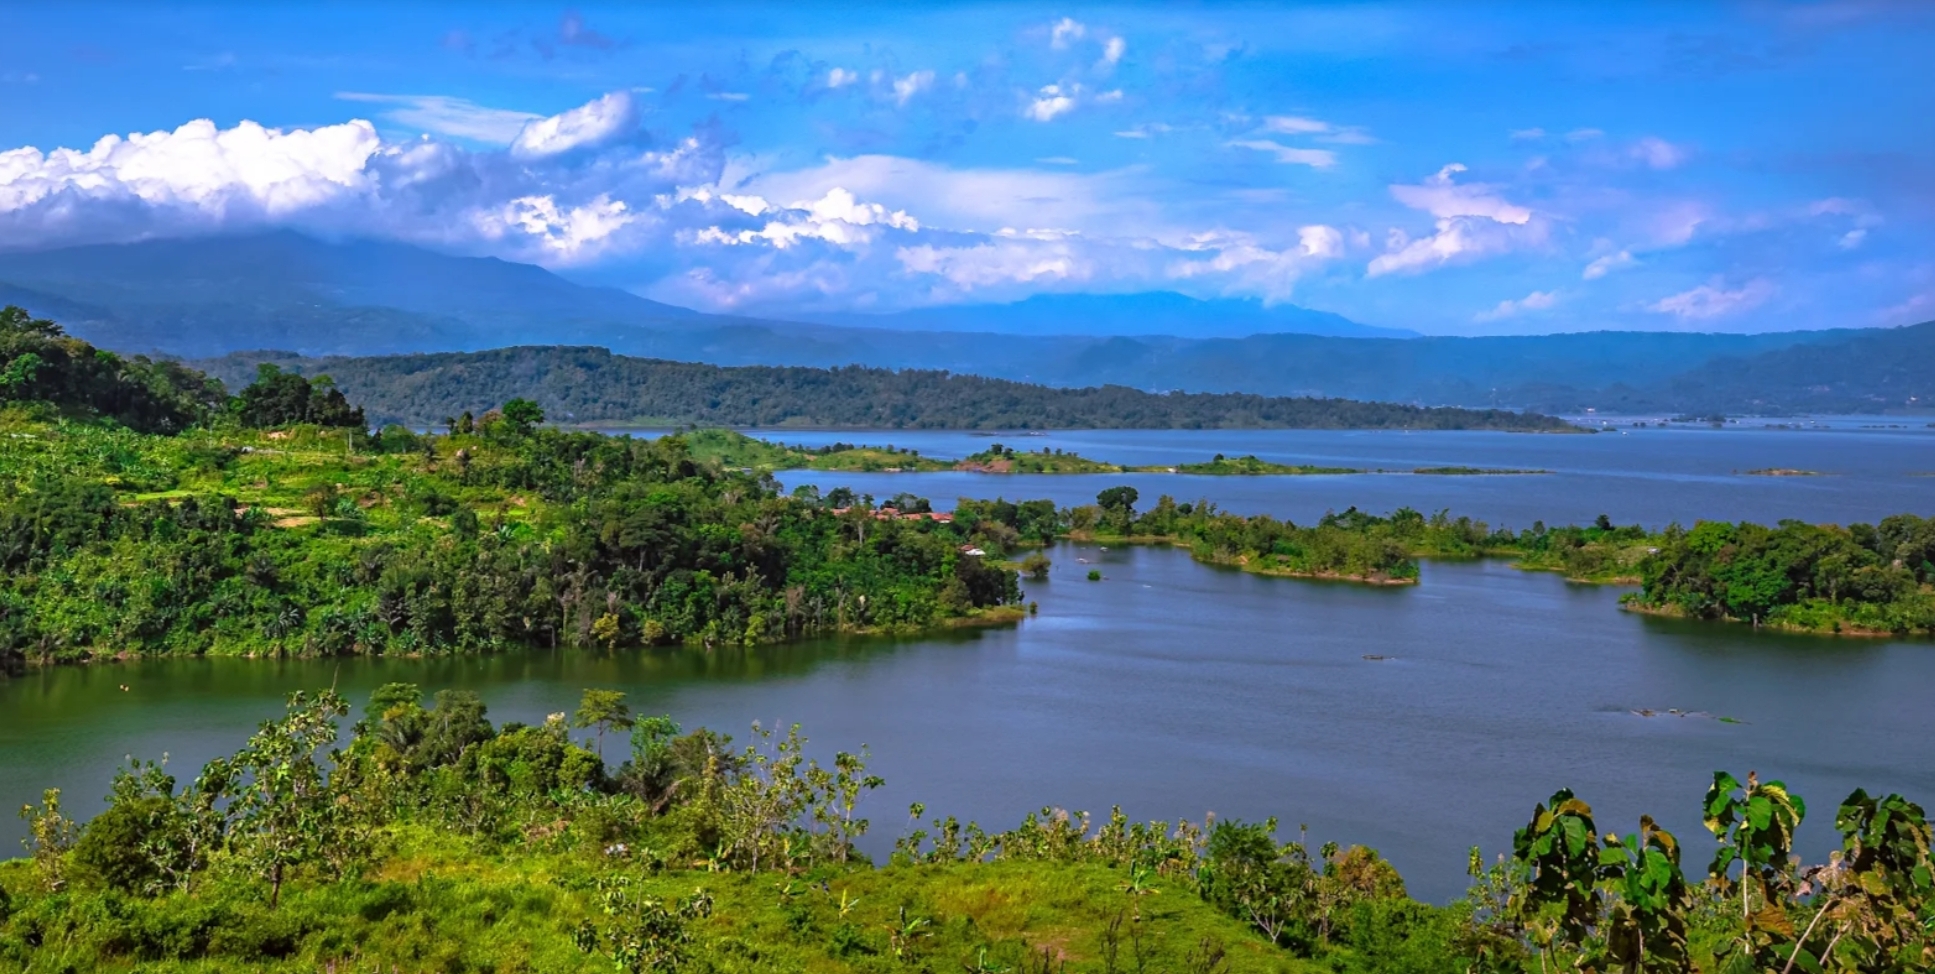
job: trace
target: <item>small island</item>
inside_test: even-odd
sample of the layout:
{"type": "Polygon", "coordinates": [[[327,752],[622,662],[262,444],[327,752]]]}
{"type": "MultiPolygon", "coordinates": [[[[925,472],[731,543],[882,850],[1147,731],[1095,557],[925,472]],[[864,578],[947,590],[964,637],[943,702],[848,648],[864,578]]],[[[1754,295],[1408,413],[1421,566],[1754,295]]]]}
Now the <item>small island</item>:
{"type": "Polygon", "coordinates": [[[1262,460],[1252,454],[1230,459],[1219,452],[1209,462],[1180,464],[1172,468],[1157,468],[1163,471],[1194,475],[1237,476],[1282,475],[1338,475],[1364,473],[1362,469],[1308,465],[1287,465],[1262,460]]]}
{"type": "Polygon", "coordinates": [[[1818,471],[1790,468],[1762,468],[1745,471],[1743,475],[1750,476],[1781,477],[1809,477],[1826,476],[1818,471]]]}

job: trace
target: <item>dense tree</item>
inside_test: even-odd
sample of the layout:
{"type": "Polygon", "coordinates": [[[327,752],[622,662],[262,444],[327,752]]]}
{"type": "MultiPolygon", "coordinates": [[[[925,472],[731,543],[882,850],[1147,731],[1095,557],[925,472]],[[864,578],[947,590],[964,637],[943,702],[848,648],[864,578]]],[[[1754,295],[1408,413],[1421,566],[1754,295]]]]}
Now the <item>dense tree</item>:
{"type": "Polygon", "coordinates": [[[272,363],[264,363],[258,367],[255,380],[238,394],[231,408],[245,425],[260,428],[278,427],[301,423],[327,427],[367,428],[363,410],[352,406],[328,376],[317,376],[314,381],[294,372],[284,371],[272,363]]]}
{"type": "Polygon", "coordinates": [[[1248,394],[1152,393],[1120,386],[1060,388],[942,372],[867,368],[728,367],[624,357],[591,347],[526,347],[475,352],[352,358],[305,359],[287,355],[238,354],[198,364],[236,383],[245,380],[264,361],[305,374],[332,374],[377,420],[427,427],[465,410],[477,412],[516,398],[534,401],[547,414],[579,423],[655,421],[706,426],[776,426],[784,423],[866,428],[999,429],[1110,428],[1354,428],[1564,430],[1571,426],[1558,418],[1499,409],[1434,408],[1338,399],[1268,397],[1248,394]]]}
{"type": "Polygon", "coordinates": [[[31,317],[23,308],[8,306],[0,309],[0,404],[37,404],[61,413],[108,420],[136,429],[165,433],[181,431],[204,417],[225,399],[219,383],[174,362],[154,362],[140,355],[128,360],[67,335],[55,322],[31,317]]]}

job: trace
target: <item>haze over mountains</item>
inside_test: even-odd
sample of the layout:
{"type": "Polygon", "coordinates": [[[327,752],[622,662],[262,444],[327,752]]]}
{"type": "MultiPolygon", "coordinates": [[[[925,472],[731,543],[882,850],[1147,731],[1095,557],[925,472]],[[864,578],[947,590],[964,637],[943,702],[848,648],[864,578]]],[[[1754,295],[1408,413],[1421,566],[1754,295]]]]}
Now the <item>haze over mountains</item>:
{"type": "Polygon", "coordinates": [[[1239,301],[1201,301],[1176,294],[1039,296],[1011,305],[972,305],[879,315],[821,314],[781,321],[701,313],[613,289],[580,285],[538,267],[488,258],[455,257],[396,243],[319,241],[287,231],[0,254],[0,304],[20,304],[107,348],[201,359],[254,350],[282,350],[309,356],[458,351],[533,345],[599,346],[624,355],[728,365],[870,366],[945,370],[1061,386],[1122,385],[1140,389],[1326,396],[1429,404],[1574,410],[1861,411],[1918,407],[1935,396],[1935,323],[1902,329],[1733,334],[1614,332],[1487,338],[1413,337],[1312,310],[1239,301]]]}

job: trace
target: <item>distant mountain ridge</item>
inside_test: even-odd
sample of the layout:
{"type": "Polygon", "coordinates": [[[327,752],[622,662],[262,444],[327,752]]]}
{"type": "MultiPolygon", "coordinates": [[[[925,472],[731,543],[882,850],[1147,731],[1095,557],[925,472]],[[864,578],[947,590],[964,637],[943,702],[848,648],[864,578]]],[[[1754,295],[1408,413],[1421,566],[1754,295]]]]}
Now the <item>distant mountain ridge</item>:
{"type": "Polygon", "coordinates": [[[1139,307],[1151,329],[1193,317],[1223,315],[1228,329],[1301,318],[1312,328],[1363,326],[1307,309],[1197,300],[1180,295],[1050,295],[1002,306],[928,309],[917,330],[881,329],[882,316],[823,316],[829,321],[779,321],[703,313],[647,300],[620,290],[579,285],[538,267],[488,258],[454,257],[395,243],[331,242],[280,232],[0,254],[0,300],[58,320],[80,337],[116,351],[207,358],[248,349],[277,348],[308,356],[467,351],[537,344],[603,347],[623,355],[724,365],[867,366],[972,374],[1063,387],[1117,385],[1151,391],[1228,392],[1573,412],[1587,410],[1772,412],[1922,408],[1929,400],[1918,384],[1917,370],[1935,373],[1935,358],[1915,329],[1733,334],[1603,332],[1514,337],[1348,337],[1278,332],[1225,337],[1009,334],[950,330],[955,324],[1014,330],[1082,318],[1062,331],[1118,325],[1139,307]],[[1808,374],[1831,366],[1838,379],[1808,374]]]}
{"type": "Polygon", "coordinates": [[[786,317],[821,324],[898,331],[941,331],[1044,336],[1177,336],[1199,338],[1233,338],[1259,334],[1286,333],[1343,337],[1417,338],[1417,332],[1364,325],[1336,314],[1284,304],[1267,305],[1257,300],[1224,299],[1204,300],[1169,291],[1126,294],[1038,294],[1014,303],[936,306],[882,314],[850,312],[793,314],[786,317]]]}

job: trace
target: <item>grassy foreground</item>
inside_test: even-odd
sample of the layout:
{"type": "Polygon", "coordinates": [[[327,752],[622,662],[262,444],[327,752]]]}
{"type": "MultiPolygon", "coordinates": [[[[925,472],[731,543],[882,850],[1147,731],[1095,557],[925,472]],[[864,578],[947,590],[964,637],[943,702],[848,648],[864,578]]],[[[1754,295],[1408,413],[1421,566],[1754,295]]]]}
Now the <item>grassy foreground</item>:
{"type": "Polygon", "coordinates": [[[867,972],[1497,974],[1563,971],[1729,974],[1741,971],[1924,972],[1935,959],[1935,870],[1924,809],[1900,796],[1853,792],[1835,811],[1839,848],[1824,865],[1804,865],[1794,837],[1808,806],[1780,782],[1718,773],[1701,806],[1718,851],[1702,868],[1646,816],[1631,835],[1601,830],[1586,802],[1564,789],[1539,805],[1493,865],[1472,851],[1468,895],[1444,907],[1410,900],[1399,873],[1370,849],[1281,840],[1276,822],[1139,823],[1046,809],[1001,834],[943,817],[901,836],[885,863],[869,863],[855,847],[871,826],[859,810],[881,779],[867,774],[864,749],[818,763],[799,734],[754,726],[749,747],[704,729],[685,734],[668,718],[635,718],[617,691],[587,690],[574,717],[492,727],[476,695],[446,690],[426,709],[415,686],[392,684],[375,691],[345,746],[337,746],[348,703],[331,692],[293,695],[288,712],[184,784],[154,764],[133,764],[111,784],[109,809],[84,826],[64,815],[57,790],[25,809],[28,859],[0,863],[0,970],[22,971],[867,972]],[[607,733],[630,731],[629,759],[613,769],[594,750],[607,733]]]}

